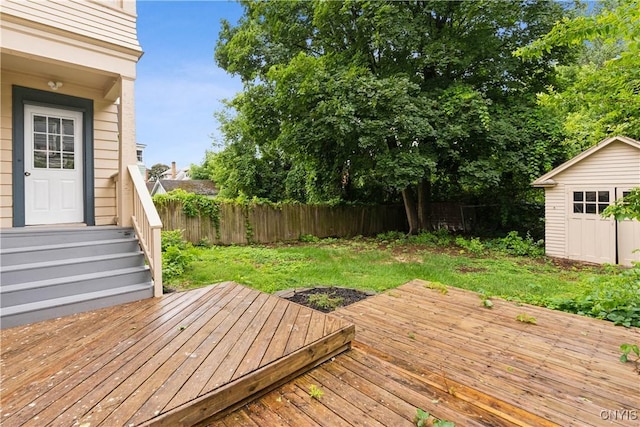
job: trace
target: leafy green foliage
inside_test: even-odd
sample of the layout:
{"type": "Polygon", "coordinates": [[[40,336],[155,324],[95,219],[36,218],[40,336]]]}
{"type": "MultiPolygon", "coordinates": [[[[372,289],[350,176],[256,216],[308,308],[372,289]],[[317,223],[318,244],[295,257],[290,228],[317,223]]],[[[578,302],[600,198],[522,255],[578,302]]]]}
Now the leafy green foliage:
{"type": "Polygon", "coordinates": [[[516,320],[523,323],[533,324],[537,324],[537,322],[536,318],[529,315],[525,313],[521,313],[516,316],[516,320]]]}
{"type": "Polygon", "coordinates": [[[640,327],[640,265],[636,264],[633,268],[625,270],[614,275],[599,276],[592,278],[588,290],[573,298],[554,300],[549,303],[549,307],[570,312],[611,321],[618,325],[640,327]]]}
{"type": "Polygon", "coordinates": [[[153,198],[154,204],[161,206],[170,201],[177,201],[181,203],[183,211],[186,215],[192,217],[201,216],[210,218],[215,227],[217,233],[219,233],[220,227],[220,217],[219,210],[220,200],[211,198],[193,193],[187,192],[181,189],[176,189],[164,194],[156,194],[153,198]]]}
{"type": "Polygon", "coordinates": [[[546,33],[565,12],[558,2],[413,2],[266,2],[243,0],[244,14],[236,26],[224,21],[215,52],[216,62],[227,71],[241,77],[245,90],[227,103],[228,111],[220,114],[224,144],[221,153],[208,155],[202,168],[211,174],[225,197],[256,196],[278,201],[286,199],[310,202],[363,201],[371,202],[404,200],[412,233],[425,227],[420,214],[429,198],[483,200],[490,197],[503,205],[504,218],[514,218],[513,200],[524,201],[534,197],[528,182],[567,157],[564,148],[558,145],[561,127],[555,116],[537,109],[535,95],[554,79],[551,61],[563,56],[554,52],[537,61],[522,62],[510,53],[546,33]]]}
{"type": "Polygon", "coordinates": [[[334,296],[324,293],[319,293],[315,294],[308,295],[308,303],[318,308],[331,311],[335,310],[337,307],[341,306],[344,300],[342,297],[338,297],[334,296]]]}
{"type": "Polygon", "coordinates": [[[634,364],[635,370],[640,375],[640,349],[638,345],[634,344],[629,344],[625,343],[620,346],[620,350],[622,353],[620,357],[620,362],[625,363],[630,362],[634,364]],[[636,355],[631,358],[630,359],[630,355],[636,355]]]}
{"type": "Polygon", "coordinates": [[[616,220],[633,219],[640,221],[640,188],[632,188],[628,195],[623,198],[618,200],[613,204],[604,209],[603,216],[606,217],[614,216],[616,220]]]}
{"type": "Polygon", "coordinates": [[[324,391],[316,385],[312,383],[309,387],[309,396],[314,399],[318,400],[324,396],[324,391]]]}
{"type": "Polygon", "coordinates": [[[430,426],[437,427],[455,427],[454,422],[438,419],[434,417],[428,412],[418,408],[415,416],[414,421],[417,427],[426,427],[430,426]]]}
{"type": "Polygon", "coordinates": [[[192,245],[184,240],[182,230],[174,230],[172,231],[162,231],[161,236],[162,260],[162,267],[163,279],[166,283],[170,283],[185,273],[186,270],[194,259],[194,253],[192,245]]]}
{"type": "Polygon", "coordinates": [[[475,238],[466,239],[460,236],[455,239],[456,246],[457,245],[463,249],[463,254],[465,250],[466,251],[471,254],[476,255],[481,255],[485,250],[485,245],[481,242],[479,238],[473,237],[475,238]]]}
{"type": "Polygon", "coordinates": [[[561,75],[555,85],[550,85],[540,97],[540,104],[563,119],[567,140],[575,145],[574,154],[596,143],[607,136],[626,135],[636,138],[640,137],[640,98],[637,93],[640,88],[640,9],[634,0],[604,1],[597,13],[580,15],[572,19],[566,18],[558,21],[549,33],[525,47],[519,49],[516,54],[528,59],[536,60],[558,49],[575,48],[583,50],[581,61],[577,64],[561,64],[557,67],[561,75]]]}
{"type": "Polygon", "coordinates": [[[507,254],[518,256],[538,257],[543,256],[545,252],[543,240],[535,241],[528,233],[523,239],[517,231],[511,231],[503,238],[494,239],[489,246],[507,254]]]}

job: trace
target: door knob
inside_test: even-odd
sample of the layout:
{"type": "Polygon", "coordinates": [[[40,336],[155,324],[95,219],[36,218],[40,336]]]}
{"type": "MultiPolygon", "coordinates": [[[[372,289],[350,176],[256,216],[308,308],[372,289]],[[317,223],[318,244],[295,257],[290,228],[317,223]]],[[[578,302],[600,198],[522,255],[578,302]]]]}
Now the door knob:
{"type": "Polygon", "coordinates": [[[30,172],[27,171],[23,174],[28,177],[29,176],[31,175],[30,172]]]}

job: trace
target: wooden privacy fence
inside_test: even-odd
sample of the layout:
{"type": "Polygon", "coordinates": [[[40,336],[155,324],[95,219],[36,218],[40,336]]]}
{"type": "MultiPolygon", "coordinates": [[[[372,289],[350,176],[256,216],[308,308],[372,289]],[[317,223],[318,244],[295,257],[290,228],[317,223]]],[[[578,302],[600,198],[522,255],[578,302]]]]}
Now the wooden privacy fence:
{"type": "Polygon", "coordinates": [[[371,236],[388,231],[404,231],[408,229],[405,212],[403,206],[333,206],[311,205],[284,205],[277,207],[262,205],[245,206],[229,203],[220,203],[218,230],[210,217],[198,216],[189,217],[183,211],[181,201],[169,201],[157,208],[165,230],[184,230],[184,238],[193,243],[207,241],[213,244],[244,244],[252,242],[263,243],[291,240],[296,240],[305,235],[312,235],[320,238],[335,237],[371,236]]]}

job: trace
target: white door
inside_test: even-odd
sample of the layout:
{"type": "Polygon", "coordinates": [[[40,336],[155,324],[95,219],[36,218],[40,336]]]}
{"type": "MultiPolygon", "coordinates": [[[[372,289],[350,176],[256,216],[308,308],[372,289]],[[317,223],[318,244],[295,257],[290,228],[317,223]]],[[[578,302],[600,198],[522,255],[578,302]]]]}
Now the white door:
{"type": "Polygon", "coordinates": [[[568,217],[567,222],[568,235],[567,242],[567,258],[596,263],[616,263],[616,221],[611,218],[603,218],[600,214],[614,200],[615,194],[614,188],[569,188],[567,196],[568,217]]]}
{"type": "Polygon", "coordinates": [[[25,111],[24,135],[25,139],[25,225],[32,225],[70,223],[84,222],[82,154],[82,113],[68,110],[27,105],[25,111]]]}
{"type": "MultiPolygon", "coordinates": [[[[622,265],[631,266],[633,261],[640,262],[640,222],[635,220],[627,219],[618,222],[617,239],[618,263],[622,265]]],[[[629,191],[630,187],[618,187],[616,190],[616,199],[627,195],[629,191]]]]}

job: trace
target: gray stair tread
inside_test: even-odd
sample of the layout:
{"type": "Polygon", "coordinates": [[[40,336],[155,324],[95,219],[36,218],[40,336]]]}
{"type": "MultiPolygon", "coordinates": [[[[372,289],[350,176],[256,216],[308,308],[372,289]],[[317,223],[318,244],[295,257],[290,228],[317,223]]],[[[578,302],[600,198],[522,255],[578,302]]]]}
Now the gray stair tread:
{"type": "Polygon", "coordinates": [[[50,286],[54,286],[60,284],[77,282],[108,277],[112,277],[145,271],[150,271],[148,265],[126,268],[108,271],[104,271],[71,276],[67,276],[45,280],[7,285],[0,286],[0,294],[38,288],[42,288],[50,286]]]}
{"type": "Polygon", "coordinates": [[[41,245],[35,246],[0,249],[0,255],[5,254],[24,252],[51,250],[70,248],[90,246],[95,246],[105,244],[127,243],[129,242],[138,241],[135,237],[111,239],[93,241],[81,241],[68,243],[49,245],[41,245]]]}
{"type": "Polygon", "coordinates": [[[104,290],[80,294],[52,299],[2,308],[1,313],[2,317],[31,312],[48,308],[57,307],[86,301],[95,300],[102,298],[143,290],[151,289],[153,283],[149,282],[104,290]]]}
{"type": "Polygon", "coordinates": [[[119,231],[132,232],[134,228],[128,227],[122,227],[114,225],[106,225],[104,226],[77,226],[61,227],[57,226],[47,227],[22,227],[4,228],[0,230],[0,234],[12,235],[29,234],[50,234],[55,233],[60,234],[64,234],[76,232],[93,232],[112,231],[117,232],[119,231]]]}
{"type": "Polygon", "coordinates": [[[126,258],[135,256],[139,256],[144,253],[140,250],[135,252],[130,252],[113,254],[109,254],[87,257],[76,258],[70,259],[31,263],[6,266],[0,266],[0,272],[5,272],[43,268],[52,266],[69,265],[94,261],[107,260],[122,258],[126,258]]]}

